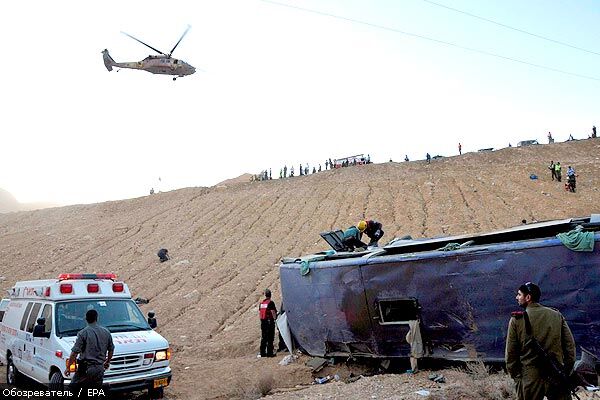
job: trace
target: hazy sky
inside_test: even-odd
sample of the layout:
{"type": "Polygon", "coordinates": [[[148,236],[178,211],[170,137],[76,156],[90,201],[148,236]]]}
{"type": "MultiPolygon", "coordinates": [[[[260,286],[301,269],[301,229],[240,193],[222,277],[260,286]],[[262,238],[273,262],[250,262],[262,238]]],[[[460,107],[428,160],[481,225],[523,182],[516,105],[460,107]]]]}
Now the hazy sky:
{"type": "Polygon", "coordinates": [[[571,133],[577,138],[587,138],[593,125],[600,126],[600,1],[566,0],[435,0],[436,3],[577,47],[573,48],[487,22],[424,0],[282,0],[275,3],[258,0],[122,1],[81,2],[83,1],[7,1],[0,16],[3,58],[0,74],[2,93],[0,187],[12,193],[20,202],[49,201],[62,204],[85,203],[147,195],[151,187],[164,190],[192,186],[209,186],[225,179],[271,167],[275,178],[284,164],[323,163],[325,159],[364,153],[376,162],[424,158],[425,154],[455,155],[460,141],[465,152],[488,147],[499,148],[526,138],[545,142],[548,130],[561,142],[571,133]],[[153,52],[119,32],[124,30],[157,48],[169,52],[188,24],[193,26],[173,55],[205,71],[173,81],[168,77],[135,70],[106,71],[100,52],[107,47],[115,61],[139,61],[153,52]]]}

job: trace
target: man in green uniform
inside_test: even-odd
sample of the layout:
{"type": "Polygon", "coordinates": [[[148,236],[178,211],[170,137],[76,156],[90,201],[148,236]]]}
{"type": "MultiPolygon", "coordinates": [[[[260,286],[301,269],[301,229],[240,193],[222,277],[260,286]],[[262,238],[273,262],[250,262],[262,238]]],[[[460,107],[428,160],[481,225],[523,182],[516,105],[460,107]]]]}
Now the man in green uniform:
{"type": "Polygon", "coordinates": [[[559,161],[555,165],[555,174],[558,182],[561,182],[562,174],[561,169],[562,171],[562,168],[559,161]]]}
{"type": "Polygon", "coordinates": [[[539,304],[541,293],[540,287],[530,282],[519,287],[516,298],[519,304],[526,311],[517,311],[512,313],[508,328],[505,357],[508,372],[515,382],[518,400],[541,400],[546,396],[548,400],[570,400],[571,396],[567,389],[554,386],[545,378],[538,364],[540,360],[536,352],[530,347],[525,345],[526,340],[531,336],[537,340],[545,351],[563,366],[567,375],[571,374],[575,361],[575,343],[571,332],[564,318],[559,311],[539,304]],[[526,321],[528,317],[531,327],[531,335],[526,334],[526,321]]]}

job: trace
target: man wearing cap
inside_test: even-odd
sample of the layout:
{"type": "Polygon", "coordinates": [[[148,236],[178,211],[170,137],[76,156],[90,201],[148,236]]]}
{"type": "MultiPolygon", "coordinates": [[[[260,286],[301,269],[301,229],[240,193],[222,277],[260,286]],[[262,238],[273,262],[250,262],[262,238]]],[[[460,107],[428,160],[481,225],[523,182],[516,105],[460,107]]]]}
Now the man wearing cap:
{"type": "Polygon", "coordinates": [[[575,343],[571,332],[562,314],[557,310],[539,304],[541,289],[530,281],[519,287],[516,297],[518,305],[526,310],[513,312],[509,323],[505,356],[507,371],[515,382],[518,400],[542,400],[545,396],[550,400],[561,400],[572,399],[568,389],[556,387],[546,380],[538,365],[540,360],[535,351],[525,343],[529,337],[535,338],[546,352],[562,365],[566,374],[571,374],[575,361],[575,343]],[[528,335],[526,325],[528,319],[530,321],[531,329],[528,335]]]}
{"type": "Polygon", "coordinates": [[[273,347],[275,330],[275,321],[277,317],[277,310],[275,304],[271,299],[271,292],[268,288],[264,290],[265,299],[260,302],[259,309],[259,314],[261,325],[261,332],[260,355],[262,357],[273,357],[275,356],[273,347]]]}

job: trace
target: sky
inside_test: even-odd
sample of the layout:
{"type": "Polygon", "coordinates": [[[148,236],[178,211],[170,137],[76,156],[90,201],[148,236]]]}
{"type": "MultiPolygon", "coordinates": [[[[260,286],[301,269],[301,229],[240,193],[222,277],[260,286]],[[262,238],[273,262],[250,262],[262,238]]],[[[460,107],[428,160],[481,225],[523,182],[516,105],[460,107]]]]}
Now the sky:
{"type": "Polygon", "coordinates": [[[0,67],[1,125],[0,188],[11,192],[19,202],[50,202],[63,205],[123,199],[147,195],[150,189],[165,191],[184,187],[211,186],[230,178],[271,168],[274,179],[283,165],[323,165],[326,159],[368,153],[374,162],[424,159],[426,154],[456,156],[459,141],[465,153],[488,147],[501,148],[532,138],[544,143],[549,130],[558,142],[570,136],[587,139],[593,125],[600,126],[600,2],[596,0],[496,0],[280,0],[112,1],[7,1],[0,16],[4,58],[0,67]],[[167,53],[189,24],[191,29],[172,55],[198,68],[196,74],[178,79],[129,69],[106,71],[100,52],[106,48],[117,62],[142,60],[153,51],[120,33],[126,32],[167,53]]]}

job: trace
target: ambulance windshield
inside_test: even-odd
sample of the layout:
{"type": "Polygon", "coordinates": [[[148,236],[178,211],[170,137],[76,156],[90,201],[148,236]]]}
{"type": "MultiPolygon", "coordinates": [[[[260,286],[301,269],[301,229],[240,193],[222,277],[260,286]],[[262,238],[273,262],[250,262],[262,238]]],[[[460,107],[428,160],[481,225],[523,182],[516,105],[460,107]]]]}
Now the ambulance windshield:
{"type": "Polygon", "coordinates": [[[85,317],[86,312],[91,309],[95,309],[98,313],[98,324],[105,327],[113,333],[147,330],[151,329],[137,305],[132,300],[120,299],[115,300],[86,300],[57,303],[55,309],[57,336],[61,337],[76,336],[79,331],[84,328],[87,324],[85,317]]]}

